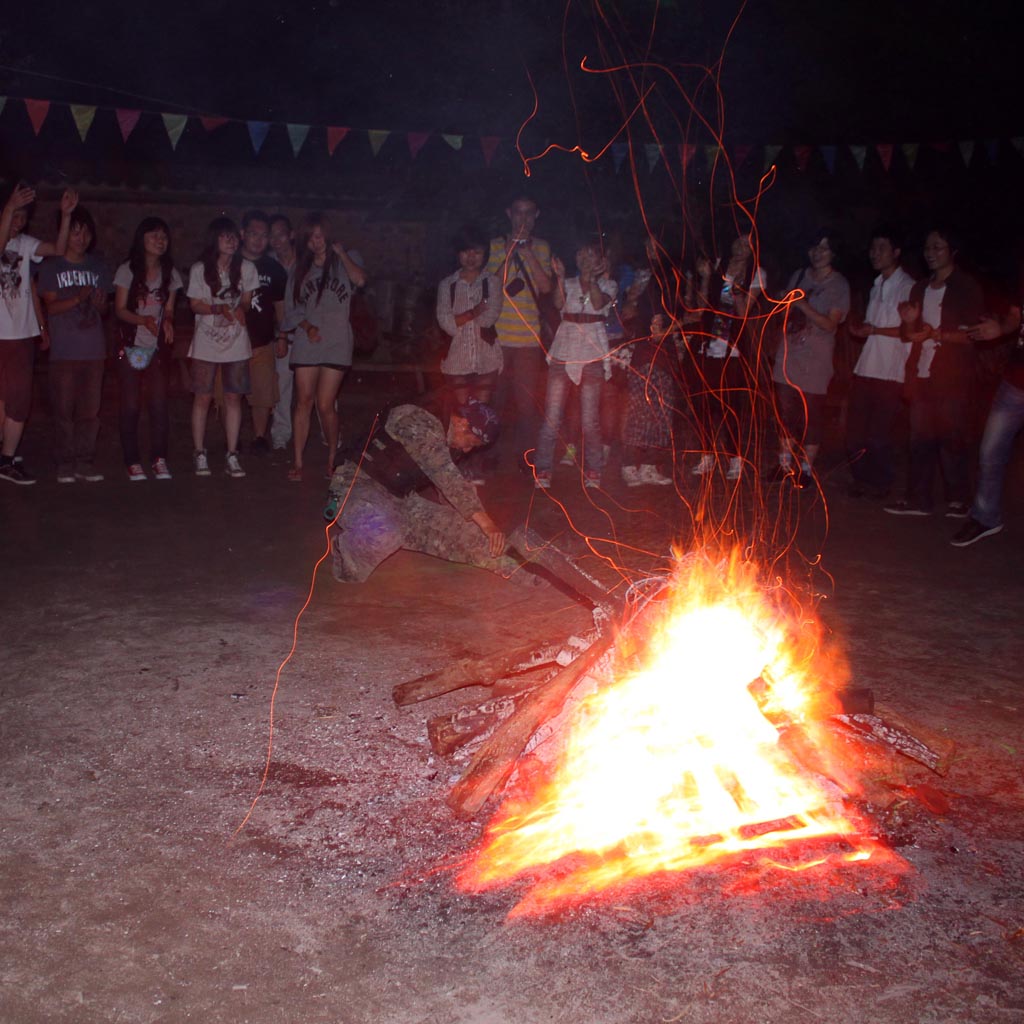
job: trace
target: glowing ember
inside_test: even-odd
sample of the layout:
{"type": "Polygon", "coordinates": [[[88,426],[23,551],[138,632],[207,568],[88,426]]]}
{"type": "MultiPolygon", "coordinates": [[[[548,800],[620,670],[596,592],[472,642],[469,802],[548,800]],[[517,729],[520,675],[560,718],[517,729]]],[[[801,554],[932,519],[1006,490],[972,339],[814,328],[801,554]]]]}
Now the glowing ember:
{"type": "Polygon", "coordinates": [[[832,763],[823,731],[807,715],[827,709],[829,698],[812,679],[817,657],[817,632],[809,622],[795,623],[768,600],[752,571],[733,559],[728,568],[680,566],[673,583],[671,607],[652,635],[647,666],[587,697],[573,714],[559,761],[526,796],[508,800],[488,829],[481,847],[459,876],[459,884],[473,892],[505,883],[529,873],[535,886],[517,912],[541,911],[572,897],[578,899],[641,876],[688,869],[752,851],[787,849],[787,868],[868,859],[877,847],[857,838],[863,828],[818,781],[789,758],[774,722],[798,723],[820,764],[832,763]]]}

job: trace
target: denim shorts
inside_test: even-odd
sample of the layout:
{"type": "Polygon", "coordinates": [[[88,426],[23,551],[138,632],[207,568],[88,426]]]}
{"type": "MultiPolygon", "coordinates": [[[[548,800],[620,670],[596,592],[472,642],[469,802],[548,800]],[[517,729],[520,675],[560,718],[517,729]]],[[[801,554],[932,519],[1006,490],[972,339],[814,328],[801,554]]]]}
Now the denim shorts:
{"type": "Polygon", "coordinates": [[[193,393],[201,395],[213,394],[214,384],[218,368],[221,370],[221,379],[224,392],[235,394],[248,394],[251,390],[249,367],[249,360],[218,363],[192,358],[190,367],[191,387],[193,393]]]}

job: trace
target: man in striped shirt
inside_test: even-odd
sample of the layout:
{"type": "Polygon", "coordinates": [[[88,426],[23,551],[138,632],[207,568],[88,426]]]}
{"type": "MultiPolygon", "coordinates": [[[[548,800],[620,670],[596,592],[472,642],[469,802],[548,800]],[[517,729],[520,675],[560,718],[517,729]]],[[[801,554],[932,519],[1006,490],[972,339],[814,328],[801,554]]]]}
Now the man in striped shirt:
{"type": "Polygon", "coordinates": [[[545,385],[546,353],[541,338],[541,322],[538,303],[552,288],[550,247],[547,242],[532,235],[539,211],[536,201],[522,196],[513,200],[506,211],[510,224],[510,233],[491,240],[487,272],[496,275],[503,285],[504,301],[496,328],[503,355],[503,369],[499,381],[496,405],[503,422],[507,425],[506,436],[519,469],[529,469],[523,459],[523,452],[534,445],[538,431],[545,385]]]}

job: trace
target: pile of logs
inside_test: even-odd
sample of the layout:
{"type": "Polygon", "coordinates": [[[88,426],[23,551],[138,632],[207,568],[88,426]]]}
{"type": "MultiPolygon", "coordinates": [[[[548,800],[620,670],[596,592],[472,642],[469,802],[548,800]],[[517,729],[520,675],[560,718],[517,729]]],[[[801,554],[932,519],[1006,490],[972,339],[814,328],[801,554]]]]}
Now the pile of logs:
{"type": "MultiPolygon", "coordinates": [[[[658,612],[657,594],[631,603],[613,596],[562,553],[522,527],[511,535],[510,542],[529,564],[538,565],[592,606],[595,629],[561,642],[517,648],[484,658],[457,660],[441,670],[395,686],[392,696],[401,708],[465,688],[484,685],[490,691],[486,699],[428,719],[427,732],[431,748],[437,756],[448,757],[471,741],[481,742],[447,800],[456,817],[474,818],[490,797],[501,790],[512,775],[521,757],[559,714],[574,693],[591,689],[620,673],[643,642],[644,624],[658,612]]],[[[897,755],[910,759],[944,776],[955,748],[951,740],[930,734],[891,715],[877,715],[871,690],[853,689],[837,693],[841,706],[824,721],[840,745],[848,748],[850,769],[824,764],[798,723],[774,720],[783,747],[806,769],[829,778],[846,793],[858,794],[878,807],[891,805],[905,781],[897,755]]],[[[750,688],[756,699],[765,685],[756,679],[750,688]]]]}

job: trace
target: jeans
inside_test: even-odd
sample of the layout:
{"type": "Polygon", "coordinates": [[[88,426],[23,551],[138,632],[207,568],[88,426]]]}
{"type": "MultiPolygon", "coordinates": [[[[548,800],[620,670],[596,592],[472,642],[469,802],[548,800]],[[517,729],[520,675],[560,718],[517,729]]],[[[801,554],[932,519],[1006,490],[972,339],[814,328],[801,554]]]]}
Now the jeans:
{"type": "MultiPolygon", "coordinates": [[[[583,366],[580,390],[581,424],[583,448],[583,468],[588,475],[601,474],[603,460],[603,450],[600,419],[600,399],[604,381],[603,362],[591,362],[583,366]]],[[[535,461],[536,471],[549,473],[552,467],[555,442],[560,429],[569,387],[573,386],[563,363],[555,362],[550,365],[548,375],[544,419],[539,432],[535,461]]]]}
{"type": "Polygon", "coordinates": [[[289,353],[282,357],[275,357],[275,364],[278,387],[278,401],[274,407],[270,432],[272,445],[276,449],[286,448],[292,437],[292,398],[294,374],[289,364],[289,353]]]}
{"type": "Polygon", "coordinates": [[[523,452],[534,445],[541,416],[541,398],[545,368],[545,354],[539,345],[523,346],[502,346],[504,365],[498,381],[495,406],[502,424],[502,436],[497,443],[503,448],[510,448],[518,466],[523,452]]]}
{"type": "Polygon", "coordinates": [[[979,466],[979,480],[971,512],[973,518],[986,527],[995,527],[1002,524],[1001,502],[1006,470],[1015,438],[1024,426],[1024,391],[1003,379],[997,390],[985,427],[980,449],[979,466]]]}
{"type": "Polygon", "coordinates": [[[55,430],[55,456],[58,467],[66,471],[73,468],[81,470],[92,466],[95,458],[97,439],[100,426],[99,416],[104,368],[104,359],[50,361],[49,382],[50,401],[55,430]]]}
{"type": "Polygon", "coordinates": [[[138,433],[143,389],[146,393],[146,400],[149,416],[150,440],[150,461],[167,457],[169,424],[166,369],[162,353],[157,352],[145,370],[135,370],[124,358],[117,360],[117,369],[120,391],[120,408],[119,423],[121,442],[126,466],[141,463],[138,433]]]}
{"type": "Polygon", "coordinates": [[[933,505],[932,489],[936,466],[941,467],[946,503],[968,503],[970,498],[969,483],[969,448],[970,394],[968,386],[955,390],[937,386],[931,378],[916,380],[910,408],[910,437],[909,502],[922,510],[930,511],[933,505]]]}
{"type": "Polygon", "coordinates": [[[847,417],[847,453],[851,463],[851,474],[857,483],[879,491],[888,491],[893,483],[894,475],[892,453],[892,439],[895,422],[900,410],[903,385],[899,382],[858,376],[854,376],[850,390],[847,417]]]}

